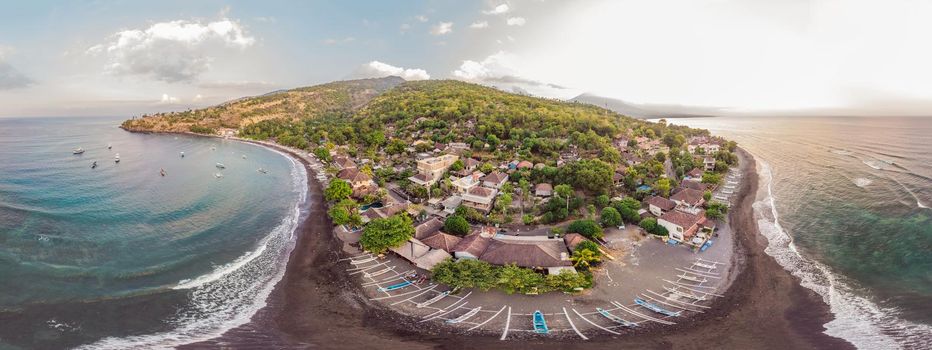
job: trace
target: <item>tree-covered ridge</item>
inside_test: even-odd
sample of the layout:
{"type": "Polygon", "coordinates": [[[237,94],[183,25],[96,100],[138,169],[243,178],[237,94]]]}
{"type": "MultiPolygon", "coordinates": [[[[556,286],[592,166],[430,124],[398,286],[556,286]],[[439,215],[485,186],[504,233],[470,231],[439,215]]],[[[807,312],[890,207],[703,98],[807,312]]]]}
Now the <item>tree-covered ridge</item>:
{"type": "Polygon", "coordinates": [[[266,120],[277,119],[283,121],[293,121],[318,118],[326,116],[347,117],[374,97],[404,81],[396,76],[377,79],[366,79],[334,82],[313,86],[275,92],[260,96],[243,98],[207,108],[178,112],[159,113],[129,120],[123,123],[123,127],[132,130],[163,131],[211,133],[220,128],[237,129],[266,120]]]}

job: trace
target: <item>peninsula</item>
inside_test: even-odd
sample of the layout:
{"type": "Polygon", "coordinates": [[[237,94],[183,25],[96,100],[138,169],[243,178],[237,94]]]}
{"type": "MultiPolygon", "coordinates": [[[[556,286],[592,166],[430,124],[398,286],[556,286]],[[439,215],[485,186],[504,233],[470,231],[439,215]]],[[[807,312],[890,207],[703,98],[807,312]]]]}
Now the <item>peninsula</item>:
{"type": "MultiPolygon", "coordinates": [[[[757,184],[753,159],[733,142],[710,135],[708,131],[631,118],[590,104],[535,98],[459,81],[432,80],[408,82],[396,77],[337,82],[240,99],[204,109],[144,115],[122,123],[128,131],[192,133],[240,139],[279,148],[304,161],[314,178],[308,223],[290,263],[282,291],[272,296],[287,304],[314,305],[300,299],[319,297],[322,292],[306,293],[310,284],[354,301],[346,305],[390,325],[384,328],[430,339],[442,333],[488,340],[545,339],[561,342],[622,338],[643,340],[645,335],[694,331],[700,325],[730,313],[728,301],[748,297],[732,295],[735,284],[748,288],[745,253],[755,250],[752,224],[747,209],[729,216],[729,208],[749,206],[757,184]],[[313,283],[296,273],[311,271],[313,283]]],[[[275,323],[293,339],[301,339],[292,321],[303,318],[280,308],[275,323]]]]}

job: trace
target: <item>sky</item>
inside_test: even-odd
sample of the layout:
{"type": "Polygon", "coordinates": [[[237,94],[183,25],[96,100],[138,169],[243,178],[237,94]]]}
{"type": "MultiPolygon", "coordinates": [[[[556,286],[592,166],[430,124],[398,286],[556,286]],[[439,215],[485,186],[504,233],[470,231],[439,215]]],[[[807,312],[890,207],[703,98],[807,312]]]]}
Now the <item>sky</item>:
{"type": "Polygon", "coordinates": [[[232,99],[337,80],[397,75],[407,79],[457,79],[543,97],[566,99],[587,92],[642,105],[672,105],[718,110],[725,114],[932,115],[932,1],[797,0],[600,0],[366,1],[104,1],[40,1],[0,3],[0,116],[135,115],[208,106],[232,99]]]}

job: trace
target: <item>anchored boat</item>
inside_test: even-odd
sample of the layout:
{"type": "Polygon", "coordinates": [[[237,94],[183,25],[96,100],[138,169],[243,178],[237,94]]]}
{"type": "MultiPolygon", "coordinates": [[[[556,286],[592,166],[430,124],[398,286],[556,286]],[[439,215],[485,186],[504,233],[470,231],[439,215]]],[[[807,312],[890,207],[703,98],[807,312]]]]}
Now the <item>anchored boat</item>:
{"type": "Polygon", "coordinates": [[[114,159],[115,163],[119,163],[120,161],[120,156],[118,152],[117,154],[116,154],[114,159]]]}
{"type": "Polygon", "coordinates": [[[216,167],[219,169],[224,169],[226,168],[224,164],[218,162],[217,164],[216,162],[216,167]]]}
{"type": "Polygon", "coordinates": [[[86,151],[83,148],[79,147],[75,149],[73,149],[73,154],[77,155],[80,154],[82,154],[86,151]]]}

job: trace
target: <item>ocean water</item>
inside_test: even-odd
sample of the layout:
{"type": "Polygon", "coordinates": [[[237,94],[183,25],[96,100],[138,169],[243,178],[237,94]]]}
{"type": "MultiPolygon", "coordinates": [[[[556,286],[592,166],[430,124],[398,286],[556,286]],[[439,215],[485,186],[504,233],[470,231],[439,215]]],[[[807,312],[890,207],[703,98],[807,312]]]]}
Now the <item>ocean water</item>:
{"type": "Polygon", "coordinates": [[[306,193],[305,169],[284,155],[262,147],[234,141],[182,135],[133,134],[119,129],[120,118],[7,118],[0,121],[0,285],[0,347],[55,348],[82,346],[93,348],[161,348],[206,339],[245,322],[259,308],[283,273],[286,259],[294,245],[294,231],[306,193]],[[75,147],[87,149],[83,155],[72,155],[75,147]],[[227,166],[222,171],[214,165],[219,162],[227,166]],[[256,171],[259,167],[269,170],[266,175],[256,171]],[[113,162],[117,152],[122,162],[113,162]]]}
{"type": "Polygon", "coordinates": [[[932,118],[857,118],[853,117],[729,118],[670,119],[671,123],[707,129],[713,133],[736,141],[757,158],[761,188],[754,206],[760,232],[770,240],[767,250],[785,268],[802,279],[803,286],[817,291],[830,306],[836,319],[826,325],[827,334],[843,338],[863,349],[932,348],[932,193],[932,118]]]}

